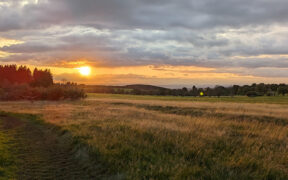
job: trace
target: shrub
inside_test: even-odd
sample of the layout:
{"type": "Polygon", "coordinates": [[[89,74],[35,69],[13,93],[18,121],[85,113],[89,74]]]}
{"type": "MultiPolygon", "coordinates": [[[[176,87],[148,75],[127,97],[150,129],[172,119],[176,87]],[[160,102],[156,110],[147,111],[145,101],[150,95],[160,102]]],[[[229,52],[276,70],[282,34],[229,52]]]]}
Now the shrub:
{"type": "Polygon", "coordinates": [[[68,99],[70,100],[74,100],[86,98],[86,95],[84,91],[76,86],[68,86],[56,85],[45,88],[43,87],[31,87],[27,85],[14,85],[7,88],[1,88],[0,91],[0,100],[48,100],[55,101],[68,99]]]}
{"type": "Polygon", "coordinates": [[[249,91],[245,94],[249,97],[256,97],[260,95],[255,91],[249,91]]]}
{"type": "Polygon", "coordinates": [[[64,96],[64,98],[67,99],[75,100],[80,98],[81,99],[86,98],[87,96],[84,91],[85,90],[73,87],[69,87],[71,88],[65,88],[64,91],[65,89],[64,93],[65,91],[64,96]]]}
{"type": "Polygon", "coordinates": [[[275,96],[275,92],[271,91],[269,91],[269,93],[268,91],[266,95],[269,96],[275,96]]]}

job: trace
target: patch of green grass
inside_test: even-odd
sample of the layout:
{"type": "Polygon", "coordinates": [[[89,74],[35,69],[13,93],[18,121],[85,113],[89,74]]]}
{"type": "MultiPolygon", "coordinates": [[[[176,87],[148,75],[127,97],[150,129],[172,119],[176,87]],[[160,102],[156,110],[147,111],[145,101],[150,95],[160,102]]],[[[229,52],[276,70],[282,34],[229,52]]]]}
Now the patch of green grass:
{"type": "MultiPolygon", "coordinates": [[[[13,148],[14,148],[12,143],[11,145],[12,138],[7,136],[4,132],[0,131],[0,179],[11,179],[15,178],[16,168],[16,160],[12,153],[13,148]]],[[[1,125],[1,116],[0,118],[0,127],[1,125]]]]}
{"type": "Polygon", "coordinates": [[[245,103],[259,103],[278,104],[282,104],[287,105],[288,103],[288,96],[271,96],[251,97],[244,96],[224,97],[219,97],[221,98],[215,97],[190,97],[170,96],[164,96],[136,95],[132,95],[112,94],[107,94],[89,93],[87,98],[97,98],[118,99],[122,99],[143,100],[153,100],[174,101],[184,101],[205,102],[224,102],[245,103]]]}

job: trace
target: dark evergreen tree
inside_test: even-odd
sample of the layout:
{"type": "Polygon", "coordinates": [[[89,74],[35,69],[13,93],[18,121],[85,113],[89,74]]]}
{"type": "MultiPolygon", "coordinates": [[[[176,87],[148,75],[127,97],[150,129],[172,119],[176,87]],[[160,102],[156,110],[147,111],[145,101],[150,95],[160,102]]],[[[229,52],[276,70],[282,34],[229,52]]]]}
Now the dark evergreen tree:
{"type": "Polygon", "coordinates": [[[15,65],[6,65],[4,66],[0,66],[0,85],[4,83],[17,84],[28,84],[32,81],[32,77],[30,69],[25,66],[20,66],[19,68],[15,65]]]}
{"type": "Polygon", "coordinates": [[[47,70],[38,70],[36,67],[33,72],[33,80],[32,85],[36,87],[48,87],[52,85],[53,85],[53,77],[50,71],[51,70],[45,69],[47,70]]]}

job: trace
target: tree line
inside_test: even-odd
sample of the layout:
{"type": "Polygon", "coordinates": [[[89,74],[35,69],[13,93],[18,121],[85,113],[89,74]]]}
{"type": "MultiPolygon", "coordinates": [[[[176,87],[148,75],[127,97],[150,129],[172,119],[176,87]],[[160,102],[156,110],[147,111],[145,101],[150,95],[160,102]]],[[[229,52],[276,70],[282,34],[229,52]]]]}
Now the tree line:
{"type": "Polygon", "coordinates": [[[49,100],[74,99],[87,97],[82,89],[83,89],[87,92],[103,93],[122,94],[145,95],[155,95],[188,96],[241,96],[246,95],[250,97],[261,96],[271,96],[286,95],[288,92],[288,84],[266,84],[262,83],[249,85],[235,85],[227,87],[219,86],[202,88],[194,86],[190,88],[185,87],[177,89],[171,89],[148,85],[139,85],[117,86],[86,86],[84,85],[80,86],[75,83],[68,82],[64,84],[54,83],[53,80],[53,76],[49,69],[45,69],[43,70],[36,68],[31,71],[27,66],[7,65],[0,65],[0,100],[16,100],[33,98],[39,100],[49,100]]]}
{"type": "Polygon", "coordinates": [[[288,93],[288,85],[284,84],[268,84],[260,83],[258,84],[254,83],[251,85],[235,85],[227,87],[221,86],[216,86],[213,88],[208,87],[206,88],[198,88],[194,85],[190,90],[185,87],[181,89],[172,90],[172,94],[174,95],[195,96],[218,96],[216,97],[225,96],[244,96],[246,95],[250,97],[261,96],[272,96],[283,95],[283,96],[288,93]]]}
{"type": "Polygon", "coordinates": [[[48,87],[53,85],[53,77],[49,69],[41,70],[35,68],[32,73],[30,69],[29,68],[25,66],[21,66],[17,67],[17,65],[0,65],[0,87],[2,84],[2,86],[6,84],[28,84],[35,87],[48,87]]]}
{"type": "Polygon", "coordinates": [[[32,72],[29,68],[25,66],[9,65],[0,65],[0,100],[53,100],[76,99],[85,98],[86,96],[85,92],[81,89],[75,83],[57,84],[53,83],[53,76],[49,69],[45,69],[43,70],[36,68],[32,72]]]}
{"type": "Polygon", "coordinates": [[[288,92],[288,84],[267,84],[261,83],[257,84],[255,83],[251,85],[235,85],[227,87],[221,86],[216,86],[212,88],[210,87],[202,88],[194,86],[190,88],[185,87],[177,89],[171,89],[154,86],[144,85],[117,86],[84,86],[85,92],[98,93],[124,94],[141,95],[161,95],[168,96],[166,95],[175,96],[212,96],[216,97],[227,96],[247,96],[251,97],[262,96],[271,96],[286,95],[288,92]]]}

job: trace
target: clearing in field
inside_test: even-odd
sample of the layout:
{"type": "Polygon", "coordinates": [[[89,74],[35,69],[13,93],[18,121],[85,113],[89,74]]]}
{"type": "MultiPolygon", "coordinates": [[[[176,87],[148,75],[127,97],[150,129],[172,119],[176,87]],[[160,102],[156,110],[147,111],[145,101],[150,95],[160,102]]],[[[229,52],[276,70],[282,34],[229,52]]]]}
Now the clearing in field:
{"type": "MultiPolygon", "coordinates": [[[[220,102],[210,102],[170,100],[163,101],[166,97],[160,97],[156,99],[142,99],[142,96],[137,96],[133,99],[122,97],[92,95],[87,100],[71,102],[38,102],[32,103],[24,101],[20,102],[0,102],[1,111],[35,115],[15,115],[11,116],[15,122],[11,129],[4,128],[6,133],[1,134],[1,144],[7,144],[3,141],[15,142],[8,143],[10,147],[1,146],[0,152],[13,147],[21,147],[20,151],[12,151],[17,155],[22,155],[26,161],[19,164],[11,162],[9,168],[1,167],[2,177],[15,175],[40,176],[47,173],[47,177],[57,177],[60,168],[65,166],[63,176],[76,178],[85,174],[87,179],[94,179],[91,177],[122,179],[271,179],[288,179],[288,114],[287,105],[268,104],[264,103],[260,104],[220,102]],[[64,138],[63,134],[69,134],[68,143],[62,143],[64,138]],[[47,141],[42,142],[40,150],[36,142],[47,138],[47,141]],[[27,153],[23,148],[34,149],[27,153]],[[36,116],[44,122],[39,121],[35,122],[36,116]],[[97,174],[86,173],[91,171],[97,174]],[[39,137],[33,136],[40,133],[39,137]],[[72,172],[67,170],[72,168],[72,172]]],[[[1,115],[1,133],[9,117],[1,115]]],[[[15,155],[7,153],[7,157],[15,155]]]]}

